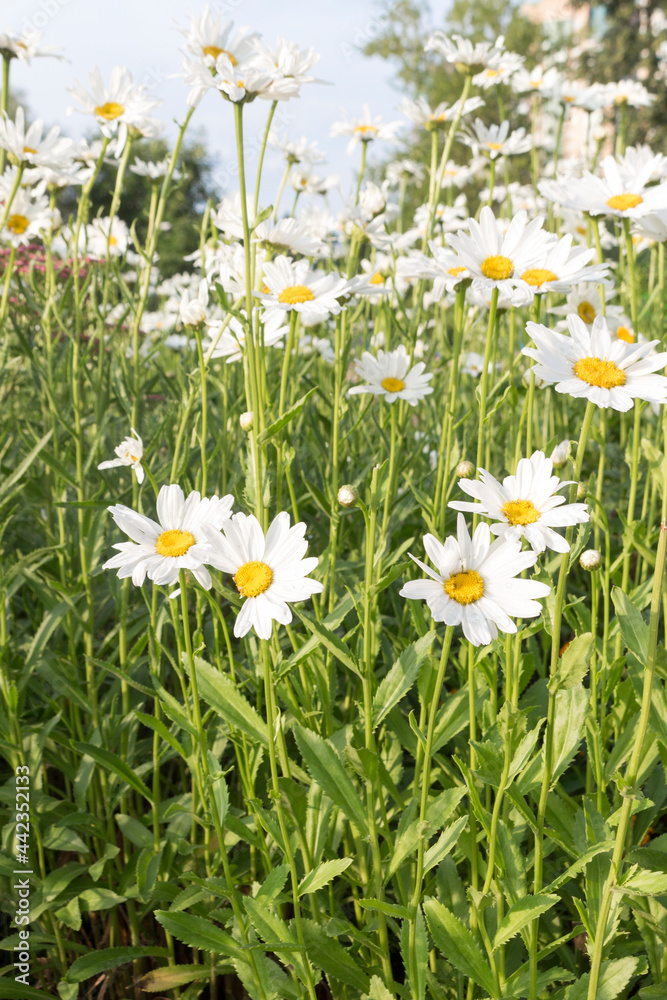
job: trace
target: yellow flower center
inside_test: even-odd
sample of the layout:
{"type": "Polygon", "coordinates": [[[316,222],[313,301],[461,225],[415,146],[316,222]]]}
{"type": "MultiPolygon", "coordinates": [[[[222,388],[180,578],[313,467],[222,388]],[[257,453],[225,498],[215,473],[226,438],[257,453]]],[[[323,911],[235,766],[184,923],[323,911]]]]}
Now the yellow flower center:
{"type": "Polygon", "coordinates": [[[232,66],[237,66],[237,60],[232,53],[220,47],[213,45],[210,45],[202,47],[202,51],[205,56],[209,56],[216,60],[220,55],[224,54],[228,56],[232,66]]]}
{"type": "Polygon", "coordinates": [[[580,303],[577,309],[578,315],[585,323],[589,325],[593,323],[597,314],[595,309],[591,303],[585,301],[580,303]]]}
{"type": "Polygon", "coordinates": [[[37,155],[37,149],[24,145],[23,148],[23,153],[33,154],[37,155]]]}
{"type": "Polygon", "coordinates": [[[581,226],[576,226],[575,229],[576,232],[581,235],[586,235],[587,231],[585,227],[581,226]]]}
{"type": "Polygon", "coordinates": [[[116,102],[106,102],[106,103],[95,108],[95,114],[100,117],[108,121],[114,120],[122,115],[125,111],[124,106],[116,102]]]}
{"type": "Polygon", "coordinates": [[[25,232],[29,225],[29,220],[26,216],[18,214],[10,216],[6,224],[7,228],[12,232],[18,235],[22,235],[25,232]]]}
{"type": "Polygon", "coordinates": [[[373,134],[377,133],[378,130],[376,126],[369,124],[363,124],[355,126],[354,131],[363,135],[368,135],[369,139],[373,137],[373,134]]]}
{"type": "Polygon", "coordinates": [[[570,103],[574,101],[576,97],[567,95],[563,98],[566,103],[570,103]]]}
{"type": "Polygon", "coordinates": [[[117,245],[117,239],[115,236],[111,235],[109,238],[109,246],[113,246],[117,245]]]}
{"type": "Polygon", "coordinates": [[[162,556],[175,558],[185,555],[190,548],[195,544],[195,537],[188,531],[182,531],[178,529],[172,529],[162,532],[156,542],[156,551],[162,556]]]}
{"type": "Polygon", "coordinates": [[[536,269],[530,269],[524,272],[521,276],[522,280],[534,287],[541,287],[544,283],[558,280],[557,276],[552,270],[538,268],[536,269]]]}
{"type": "Polygon", "coordinates": [[[481,270],[484,276],[492,280],[497,281],[507,279],[513,275],[514,267],[513,262],[507,257],[500,255],[496,255],[485,258],[481,265],[481,270]]]}
{"type": "Polygon", "coordinates": [[[140,461],[140,457],[132,454],[130,454],[129,457],[132,461],[132,462],[136,462],[140,461]]]}
{"type": "Polygon", "coordinates": [[[266,283],[264,283],[261,290],[263,294],[271,294],[271,291],[269,287],[266,283]]]}
{"type": "Polygon", "coordinates": [[[480,599],[484,593],[484,583],[482,578],[476,570],[468,570],[452,575],[444,584],[444,589],[448,596],[462,605],[468,605],[480,599]]]}
{"type": "Polygon", "coordinates": [[[528,500],[519,499],[505,503],[501,510],[511,525],[525,525],[534,523],[539,519],[541,515],[532,502],[528,500]]]}
{"type": "Polygon", "coordinates": [[[491,150],[495,151],[499,150],[503,148],[503,143],[487,142],[486,144],[487,148],[491,149],[491,150]]]}
{"type": "Polygon", "coordinates": [[[616,331],[617,338],[625,342],[630,343],[634,343],[635,341],[634,335],[628,328],[623,326],[619,326],[616,331]]]}
{"type": "Polygon", "coordinates": [[[384,279],[382,275],[379,271],[376,271],[369,280],[369,283],[378,286],[384,284],[384,279]]]}
{"type": "Polygon", "coordinates": [[[487,68],[484,74],[488,77],[495,77],[499,75],[499,71],[494,69],[488,68],[487,68]]]}
{"type": "Polygon", "coordinates": [[[643,202],[643,198],[637,194],[627,193],[612,196],[606,203],[611,208],[618,211],[624,211],[636,207],[643,202]]]}
{"type": "Polygon", "coordinates": [[[281,303],[290,305],[314,300],[315,296],[309,287],[301,285],[289,286],[282,290],[277,299],[281,303]]]}
{"type": "Polygon", "coordinates": [[[238,591],[245,597],[255,597],[267,590],[271,585],[273,578],[273,571],[266,563],[259,561],[250,561],[241,566],[233,578],[238,591]]]}
{"type": "Polygon", "coordinates": [[[587,357],[577,361],[574,367],[574,374],[583,381],[591,385],[608,389],[623,385],[626,380],[626,374],[613,361],[591,357],[587,357]]]}
{"type": "Polygon", "coordinates": [[[405,382],[399,379],[388,377],[382,380],[381,385],[387,392],[392,393],[400,392],[405,386],[405,382]]]}
{"type": "Polygon", "coordinates": [[[456,267],[449,268],[447,273],[452,276],[457,277],[467,269],[463,266],[454,266],[456,267]]]}

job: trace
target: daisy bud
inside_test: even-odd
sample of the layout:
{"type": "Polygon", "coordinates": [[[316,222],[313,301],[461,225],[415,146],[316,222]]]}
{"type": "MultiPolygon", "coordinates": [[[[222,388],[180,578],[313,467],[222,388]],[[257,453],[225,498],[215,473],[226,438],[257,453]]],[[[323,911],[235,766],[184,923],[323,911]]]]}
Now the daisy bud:
{"type": "Polygon", "coordinates": [[[600,551],[595,549],[590,549],[584,551],[581,555],[579,560],[581,568],[589,572],[595,571],[600,568],[602,561],[602,557],[600,551]]]}
{"type": "Polygon", "coordinates": [[[253,425],[254,415],[253,411],[248,411],[241,414],[239,419],[240,423],[240,426],[243,431],[250,431],[253,425]]]}
{"type": "Polygon", "coordinates": [[[551,458],[554,468],[559,468],[565,465],[567,461],[569,448],[571,440],[567,439],[557,444],[552,453],[551,458]]]}
{"type": "Polygon", "coordinates": [[[352,485],[347,484],[340,487],[338,491],[337,498],[340,505],[346,508],[349,508],[355,506],[359,498],[359,492],[357,488],[352,485]]]}
{"type": "Polygon", "coordinates": [[[579,482],[577,486],[577,499],[580,499],[586,496],[587,490],[586,486],[583,482],[579,482]]]}
{"type": "Polygon", "coordinates": [[[463,460],[456,466],[456,475],[462,478],[470,478],[474,475],[475,468],[474,464],[468,460],[463,460]]]}

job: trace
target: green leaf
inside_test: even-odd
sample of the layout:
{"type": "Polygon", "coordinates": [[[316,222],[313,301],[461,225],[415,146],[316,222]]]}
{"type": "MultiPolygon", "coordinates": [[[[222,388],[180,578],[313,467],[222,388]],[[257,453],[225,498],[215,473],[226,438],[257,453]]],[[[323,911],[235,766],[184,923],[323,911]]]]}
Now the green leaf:
{"type": "Polygon", "coordinates": [[[326,885],[334,878],[347,869],[352,862],[353,858],[345,858],[323,862],[306,875],[299,885],[298,890],[298,895],[301,896],[309,892],[314,892],[326,885]]]}
{"type": "Polygon", "coordinates": [[[359,899],[359,905],[363,908],[378,911],[390,916],[406,920],[410,920],[410,912],[407,907],[370,897],[359,899]]]}
{"type": "Polygon", "coordinates": [[[317,923],[305,918],[302,922],[305,945],[308,957],[315,967],[321,969],[328,975],[367,994],[370,987],[369,977],[352,957],[349,951],[333,938],[328,938],[317,923]]]}
{"type": "Polygon", "coordinates": [[[557,878],[544,888],[544,893],[547,894],[554,892],[585,868],[592,859],[599,854],[604,852],[613,850],[614,844],[614,840],[608,840],[592,846],[557,878]]]}
{"type": "Polygon", "coordinates": [[[496,932],[493,943],[493,950],[496,950],[525,928],[532,920],[548,910],[559,900],[559,896],[553,895],[539,894],[541,895],[525,896],[518,900],[506,913],[496,932]]]}
{"type": "MultiPolygon", "coordinates": [[[[639,959],[634,957],[627,957],[612,961],[606,961],[602,963],[596,996],[596,1000],[614,1000],[625,988],[636,970],[639,959]]],[[[577,980],[566,992],[566,1000],[586,1000],[588,993],[590,973],[586,973],[577,980]]]]}
{"type": "Polygon", "coordinates": [[[314,386],[285,412],[281,417],[259,434],[257,441],[259,445],[265,444],[274,436],[281,431],[284,427],[298,416],[304,408],[305,404],[317,390],[319,386],[314,386]]]}
{"type": "Polygon", "coordinates": [[[167,957],[169,953],[167,948],[149,947],[119,947],[106,949],[99,951],[94,950],[76,959],[66,972],[65,981],[69,983],[79,983],[103,972],[113,969],[141,957],[167,957]]]}
{"type": "Polygon", "coordinates": [[[649,630],[640,611],[620,588],[614,587],[611,592],[618,619],[624,644],[639,660],[643,665],[647,662],[648,654],[649,630]]]}
{"type": "Polygon", "coordinates": [[[105,749],[89,743],[82,743],[74,742],[73,748],[83,755],[91,757],[96,762],[114,773],[124,782],[152,803],[152,794],[141,778],[117,755],[105,749]]]}
{"type": "Polygon", "coordinates": [[[388,713],[409,691],[418,677],[423,661],[429,653],[436,635],[435,631],[431,631],[413,643],[403,652],[379,685],[373,700],[373,723],[375,729],[388,713]]]}
{"type": "Polygon", "coordinates": [[[418,1000],[424,1000],[426,992],[426,981],[428,965],[428,937],[424,918],[421,910],[418,906],[416,915],[415,926],[416,964],[413,979],[409,973],[412,963],[410,956],[410,918],[405,919],[401,926],[400,942],[401,954],[408,978],[408,982],[413,993],[417,996],[418,1000]]]}
{"type": "Polygon", "coordinates": [[[351,655],[347,647],[335,633],[327,628],[322,622],[318,622],[300,610],[292,604],[292,610],[306,626],[318,639],[321,644],[346,667],[354,672],[357,676],[361,676],[356,660],[351,655]]]}
{"type": "Polygon", "coordinates": [[[376,975],[371,977],[370,987],[368,993],[362,995],[362,1000],[394,1000],[394,994],[390,993],[386,986],[380,977],[376,975]]]}
{"type": "Polygon", "coordinates": [[[210,978],[211,970],[210,965],[174,965],[153,970],[143,977],[138,984],[140,989],[147,992],[165,992],[194,981],[203,981],[210,978]]]}
{"type": "Polygon", "coordinates": [[[620,890],[643,895],[662,895],[667,894],[667,873],[647,870],[639,870],[627,877],[619,887],[620,890]]]}
{"type": "Polygon", "coordinates": [[[4,502],[6,496],[12,488],[22,477],[39,453],[49,441],[54,431],[50,429],[37,443],[14,471],[8,477],[4,478],[0,487],[0,502],[4,502]]]}
{"type": "Polygon", "coordinates": [[[240,948],[233,938],[210,920],[202,917],[184,913],[172,913],[162,910],[156,910],[154,915],[160,924],[175,937],[190,947],[200,949],[206,952],[212,952],[232,956],[239,956],[240,948]]]}
{"type": "Polygon", "coordinates": [[[272,869],[256,894],[256,899],[263,899],[270,904],[278,897],[284,886],[289,872],[289,867],[286,863],[272,869]]]}
{"type": "MultiPolygon", "coordinates": [[[[224,719],[232,727],[239,730],[263,746],[268,747],[268,733],[266,724],[232,681],[201,658],[195,655],[194,660],[200,697],[224,719]]],[[[182,661],[189,674],[189,666],[185,653],[182,661]]]]}
{"type": "Polygon", "coordinates": [[[435,844],[430,847],[426,853],[424,859],[424,875],[442,861],[450,852],[456,844],[462,831],[468,823],[468,816],[464,816],[454,822],[444,829],[435,844]]]}
{"type": "Polygon", "coordinates": [[[346,772],[332,744],[310,730],[295,724],[293,731],[300,751],[311,777],[357,828],[362,835],[368,835],[367,820],[360,796],[346,772]]]}
{"type": "Polygon", "coordinates": [[[158,733],[167,744],[178,753],[181,758],[187,761],[188,757],[180,743],[170,731],[162,720],[136,710],[135,715],[139,721],[143,723],[148,728],[158,733]]]}
{"type": "Polygon", "coordinates": [[[581,684],[571,688],[562,688],[555,694],[555,711],[553,757],[553,767],[550,779],[552,787],[564,771],[580,746],[584,735],[586,716],[588,708],[588,692],[581,684]]]}
{"type": "Polygon", "coordinates": [[[52,994],[48,994],[29,986],[19,983],[14,980],[0,979],[0,996],[1,1000],[52,1000],[52,994]]]}
{"type": "Polygon", "coordinates": [[[568,689],[582,683],[588,671],[594,644],[592,633],[587,632],[572,640],[563,654],[559,659],[557,670],[553,678],[549,683],[549,688],[552,693],[561,688],[568,689]]]}
{"type": "Polygon", "coordinates": [[[436,945],[444,958],[465,976],[480,985],[485,992],[495,999],[499,996],[493,976],[470,930],[444,906],[433,898],[428,898],[424,904],[424,909],[429,930],[436,945]]]}

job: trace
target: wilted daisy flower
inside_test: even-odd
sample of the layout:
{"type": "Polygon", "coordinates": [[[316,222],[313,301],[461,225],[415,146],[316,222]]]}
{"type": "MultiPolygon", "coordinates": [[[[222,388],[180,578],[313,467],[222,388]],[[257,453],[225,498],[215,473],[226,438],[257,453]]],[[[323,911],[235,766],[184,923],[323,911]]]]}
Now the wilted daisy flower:
{"type": "Polygon", "coordinates": [[[663,242],[667,241],[667,208],[654,211],[644,216],[635,223],[638,234],[644,237],[657,242],[663,242]]]}
{"type": "Polygon", "coordinates": [[[337,316],[342,307],[337,299],[344,294],[347,282],[335,272],[327,274],[311,270],[307,260],[303,259],[295,262],[288,257],[281,256],[264,265],[264,279],[266,291],[257,293],[261,298],[267,314],[274,311],[282,313],[296,310],[308,325],[322,321],[332,314],[337,316]]]}
{"type": "Polygon", "coordinates": [[[459,133],[460,140],[472,148],[475,155],[482,154],[493,160],[501,156],[515,155],[526,152],[532,148],[533,142],[532,137],[526,134],[525,128],[518,128],[509,134],[509,121],[504,121],[498,125],[493,124],[487,127],[478,117],[471,127],[471,133],[459,133]]]}
{"type": "Polygon", "coordinates": [[[548,548],[560,552],[567,552],[570,548],[568,542],[553,529],[585,522],[590,520],[586,504],[567,504],[565,498],[555,492],[571,482],[552,477],[553,462],[540,451],[535,451],[531,457],[520,459],[515,475],[505,477],[501,485],[487,470],[480,469],[480,482],[462,478],[458,485],[464,492],[481,502],[452,501],[448,505],[456,510],[479,514],[499,522],[491,525],[491,532],[495,535],[518,541],[523,536],[537,554],[548,548]]]}
{"type": "Polygon", "coordinates": [[[358,376],[365,380],[366,384],[352,387],[349,391],[350,395],[369,393],[383,396],[388,403],[392,403],[397,399],[404,399],[412,406],[434,390],[428,383],[434,375],[424,374],[425,362],[419,362],[410,369],[410,358],[404,345],[400,345],[396,350],[388,352],[380,350],[376,359],[370,352],[363,352],[361,360],[356,362],[355,369],[358,376]]]}
{"type": "Polygon", "coordinates": [[[0,121],[0,147],[4,148],[14,160],[27,166],[47,167],[55,171],[65,170],[71,165],[74,148],[74,144],[71,139],[61,136],[59,126],[53,126],[47,135],[43,137],[43,123],[41,119],[33,122],[26,131],[24,109],[19,106],[16,110],[14,122],[5,111],[0,121]]]}
{"type": "Polygon", "coordinates": [[[246,599],[236,619],[233,633],[237,637],[243,637],[253,628],[261,639],[270,639],[274,620],[285,626],[292,621],[292,614],[287,602],[302,601],[323,590],[323,585],[307,576],[317,565],[318,557],[304,558],[308,545],[305,536],[306,525],[302,522],[290,527],[290,515],[282,511],[274,518],[265,535],[255,516],[238,513],[222,525],[222,534],[216,538],[213,565],[224,572],[231,573],[238,592],[246,599]]]}
{"type": "Polygon", "coordinates": [[[133,428],[131,428],[133,437],[127,436],[115,449],[116,458],[102,462],[96,467],[100,470],[122,466],[128,466],[132,468],[136,475],[138,484],[142,484],[145,476],[141,461],[143,454],[143,443],[141,438],[133,428]]]}
{"type": "Polygon", "coordinates": [[[437,571],[432,570],[412,554],[410,556],[430,579],[407,582],[400,591],[402,597],[425,600],[435,621],[441,621],[448,625],[462,625],[464,635],[475,646],[485,645],[498,637],[498,630],[506,633],[516,633],[517,627],[510,617],[531,618],[540,614],[541,607],[536,599],[546,597],[552,588],[540,582],[517,578],[521,572],[535,564],[538,554],[531,550],[522,552],[518,541],[502,539],[491,542],[489,525],[479,524],[471,541],[463,514],[458,514],[457,537],[449,536],[444,545],[429,533],[424,538],[424,546],[437,571]]]}
{"type": "Polygon", "coordinates": [[[375,140],[386,141],[393,140],[397,131],[401,128],[403,123],[398,121],[383,124],[381,116],[371,117],[369,105],[363,104],[363,117],[335,123],[331,127],[330,136],[351,136],[347,149],[348,156],[352,153],[359,142],[368,143],[375,140]]]}
{"type": "Polygon", "coordinates": [[[116,157],[120,157],[128,135],[128,130],[132,129],[135,135],[150,138],[157,136],[160,130],[160,124],[149,114],[163,102],[148,97],[145,87],[134,83],[131,72],[126,68],[117,66],[112,71],[108,88],[104,83],[101,73],[98,67],[89,73],[90,91],[78,82],[69,90],[82,106],[80,111],[94,116],[103,134],[108,137],[116,136],[115,153],[116,157]]]}
{"type": "Polygon", "coordinates": [[[527,332],[535,342],[536,348],[524,348],[522,353],[538,362],[532,370],[545,384],[554,384],[557,392],[588,399],[600,407],[628,411],[636,398],[659,404],[667,402],[667,378],[655,373],[667,365],[667,353],[650,354],[659,341],[653,341],[642,344],[630,344],[610,335],[604,317],[596,317],[591,332],[578,316],[570,315],[566,319],[571,336],[567,337],[542,325],[530,322],[526,325],[527,332]]]}
{"type": "Polygon", "coordinates": [[[234,499],[232,495],[202,499],[197,491],[192,491],[186,499],[180,485],[165,485],[160,490],[157,500],[157,522],[123,505],[109,506],[115,522],[133,541],[114,544],[119,553],[105,563],[103,568],[118,569],[118,578],[131,577],[135,586],[141,586],[147,576],[157,585],[170,585],[176,583],[181,569],[188,570],[206,590],[210,589],[212,582],[210,575],[204,564],[212,565],[216,554],[215,542],[223,523],[229,518],[234,499]]]}
{"type": "Polygon", "coordinates": [[[483,206],[478,223],[474,218],[467,219],[470,235],[460,230],[456,235],[448,234],[446,239],[459,255],[461,264],[467,267],[473,278],[473,288],[498,287],[499,291],[509,294],[516,285],[526,287],[520,276],[538,262],[548,247],[558,238],[542,229],[542,218],[538,216],[528,224],[526,212],[517,213],[505,231],[489,206],[483,206]]]}

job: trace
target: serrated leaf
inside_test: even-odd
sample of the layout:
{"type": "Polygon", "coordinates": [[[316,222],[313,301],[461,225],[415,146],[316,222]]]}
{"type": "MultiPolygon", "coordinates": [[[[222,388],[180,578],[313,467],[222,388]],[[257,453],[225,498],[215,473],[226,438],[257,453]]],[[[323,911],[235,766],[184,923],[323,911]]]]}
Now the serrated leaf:
{"type": "Polygon", "coordinates": [[[462,831],[468,823],[468,816],[464,816],[454,822],[443,830],[435,844],[430,847],[426,853],[424,859],[424,875],[442,861],[450,852],[456,844],[462,831]]]}
{"type": "Polygon", "coordinates": [[[326,794],[358,828],[359,832],[368,835],[367,820],[359,794],[345,770],[333,746],[311,730],[295,725],[294,730],[296,741],[309,773],[326,794]]]}
{"type": "Polygon", "coordinates": [[[640,611],[625,593],[619,587],[613,587],[612,596],[618,619],[624,644],[632,651],[642,664],[646,663],[648,659],[649,630],[640,611]]]}
{"type": "Polygon", "coordinates": [[[563,654],[559,659],[556,674],[548,686],[553,693],[559,688],[570,688],[582,683],[588,671],[594,644],[592,633],[586,632],[572,640],[563,654]]]}
{"type": "Polygon", "coordinates": [[[352,862],[353,858],[345,858],[323,862],[305,876],[299,885],[298,890],[298,895],[301,896],[309,892],[314,892],[326,885],[334,878],[347,869],[352,862]]]}
{"type": "Polygon", "coordinates": [[[105,749],[89,743],[81,743],[73,743],[73,748],[83,755],[91,757],[97,763],[116,774],[120,779],[152,803],[152,794],[141,778],[117,755],[105,749]]]}
{"type": "MultiPolygon", "coordinates": [[[[626,987],[638,965],[638,959],[633,957],[627,957],[612,961],[606,961],[602,963],[596,996],[596,1000],[614,1000],[626,987]]],[[[586,1000],[588,993],[590,977],[590,973],[586,973],[567,989],[566,996],[567,1000],[586,1000]]]]}
{"type": "Polygon", "coordinates": [[[415,923],[415,939],[416,965],[413,971],[414,977],[409,972],[412,965],[409,953],[410,919],[406,919],[402,922],[400,940],[401,954],[404,966],[408,975],[408,982],[414,995],[420,1000],[424,1000],[426,992],[426,977],[428,966],[428,937],[422,910],[418,906],[415,923]]]}
{"type": "Polygon", "coordinates": [[[140,989],[146,992],[164,992],[192,982],[210,979],[211,971],[210,965],[172,965],[152,970],[139,981],[138,985],[140,989]]]}
{"type": "Polygon", "coordinates": [[[644,895],[660,895],[667,894],[667,873],[647,870],[639,870],[623,881],[619,888],[621,890],[644,895]]]}
{"type": "Polygon", "coordinates": [[[350,653],[348,648],[334,632],[325,627],[322,622],[318,622],[295,606],[291,607],[302,622],[318,639],[318,644],[322,645],[346,667],[354,672],[357,676],[361,677],[358,665],[350,653]]]}
{"type": "Polygon", "coordinates": [[[362,1000],[394,1000],[394,994],[390,993],[386,986],[380,977],[376,975],[372,976],[368,994],[362,994],[362,1000]]]}
{"type": "Polygon", "coordinates": [[[362,992],[367,993],[370,987],[370,981],[368,976],[352,957],[349,951],[333,938],[329,938],[324,935],[320,926],[311,920],[305,918],[302,922],[305,945],[308,957],[315,967],[322,970],[328,975],[362,992]]]}
{"type": "Polygon", "coordinates": [[[274,867],[258,890],[255,899],[264,899],[268,903],[273,902],[279,895],[285,884],[289,871],[289,866],[286,864],[274,867]]]}
{"type": "Polygon", "coordinates": [[[551,777],[552,786],[565,769],[576,752],[584,736],[585,724],[588,707],[588,692],[581,684],[571,688],[560,689],[555,696],[555,709],[553,755],[553,767],[551,777]]]}
{"type": "Polygon", "coordinates": [[[76,959],[69,968],[64,978],[69,983],[79,983],[99,974],[128,963],[138,958],[149,957],[167,957],[169,953],[165,947],[122,947],[105,949],[100,951],[92,951],[76,959]]]}
{"type": "Polygon", "coordinates": [[[379,685],[373,700],[373,723],[375,729],[388,713],[409,691],[418,677],[423,661],[429,653],[436,635],[435,631],[431,631],[413,643],[403,652],[379,685]]]}
{"type": "Polygon", "coordinates": [[[175,937],[190,947],[200,949],[204,951],[233,956],[239,956],[239,947],[233,938],[210,920],[196,915],[183,913],[172,913],[162,910],[156,910],[154,915],[160,924],[175,937]]]}
{"type": "MultiPolygon", "coordinates": [[[[200,657],[195,655],[194,659],[199,695],[206,703],[232,727],[239,730],[263,746],[268,747],[268,730],[264,721],[231,680],[200,657]]],[[[186,654],[183,658],[184,667],[189,672],[189,665],[186,654]]]]}
{"type": "Polygon", "coordinates": [[[445,959],[465,976],[478,984],[491,997],[498,998],[499,994],[491,971],[470,930],[444,906],[431,897],[424,902],[424,910],[430,933],[437,947],[445,959]]]}
{"type": "Polygon", "coordinates": [[[264,445],[300,414],[306,403],[317,390],[319,386],[314,386],[303,396],[296,402],[277,420],[263,431],[259,434],[257,441],[258,445],[264,445]]]}
{"type": "Polygon", "coordinates": [[[548,910],[558,901],[559,897],[555,895],[540,894],[538,895],[522,897],[508,910],[498,928],[493,941],[493,950],[496,950],[525,928],[532,920],[548,910]]]}

